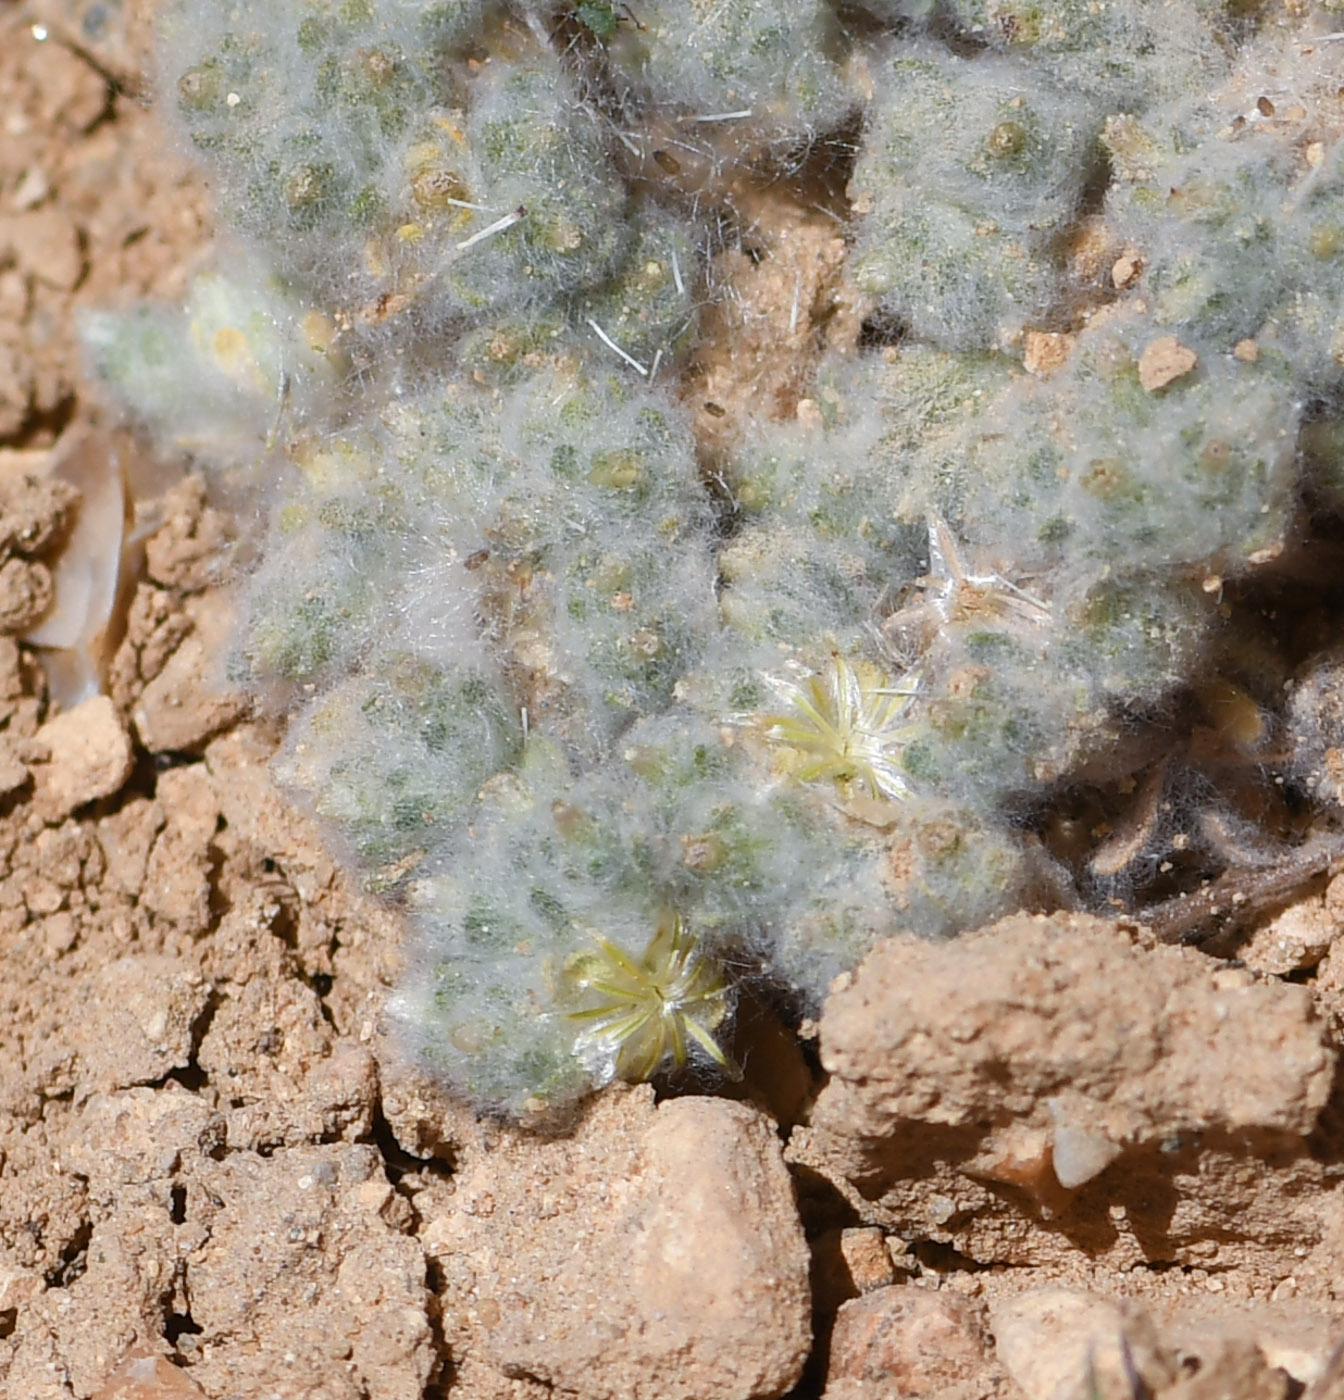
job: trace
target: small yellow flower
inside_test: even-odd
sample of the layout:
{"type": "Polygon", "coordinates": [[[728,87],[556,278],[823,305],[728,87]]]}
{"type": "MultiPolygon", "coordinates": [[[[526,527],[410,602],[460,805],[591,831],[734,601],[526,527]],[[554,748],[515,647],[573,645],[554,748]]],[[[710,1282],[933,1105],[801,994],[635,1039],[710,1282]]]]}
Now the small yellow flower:
{"type": "Polygon", "coordinates": [[[778,688],[790,707],[787,713],[762,717],[760,723],[771,740],[801,754],[804,760],[794,773],[801,782],[824,780],[836,783],[846,798],[858,787],[876,800],[897,801],[908,797],[912,790],[898,762],[903,748],[918,727],[907,722],[907,716],[918,687],[918,674],[911,671],[894,683],[877,668],[862,662],[852,664],[836,652],[825,672],[808,675],[801,683],[782,683],[778,688]]]}
{"type": "Polygon", "coordinates": [[[734,1077],[737,1071],[713,1037],[729,1009],[729,990],[721,972],[683,927],[679,914],[665,913],[652,940],[637,959],[601,936],[595,936],[596,948],[573,959],[567,970],[572,981],[582,992],[593,996],[594,1004],[569,1013],[570,1019],[585,1024],[575,1049],[605,1083],[615,1077],[631,1082],[649,1080],[666,1062],[679,1069],[685,1065],[690,1042],[694,1042],[720,1067],[734,1077]]]}

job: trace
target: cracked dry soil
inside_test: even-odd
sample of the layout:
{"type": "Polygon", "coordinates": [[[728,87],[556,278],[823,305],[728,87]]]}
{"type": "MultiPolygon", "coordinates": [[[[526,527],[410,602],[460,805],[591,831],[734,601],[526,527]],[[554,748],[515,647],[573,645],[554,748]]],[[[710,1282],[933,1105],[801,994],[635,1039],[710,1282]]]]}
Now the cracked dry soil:
{"type": "MultiPolygon", "coordinates": [[[[77,306],[181,293],[209,238],[207,195],[165,149],[138,92],[145,28],[133,1],[9,0],[0,12],[0,1018],[0,1393],[18,1400],[282,1397],[286,1400],[525,1400],[555,1392],[588,1400],[935,1397],[1344,1399],[1344,1094],[1335,1065],[1344,1029],[1344,878],[1325,879],[1243,939],[1236,964],[1092,918],[1017,918],[944,947],[893,940],[836,992],[805,1051],[763,1007],[745,1010],[737,1044],[749,1071],[737,1099],[618,1088],[595,1100],[568,1134],[547,1138],[476,1119],[398,1061],[379,1029],[401,937],[395,912],[363,897],[267,775],[277,735],[213,679],[229,612],[223,581],[240,523],[220,513],[197,480],[158,472],[85,389],[70,325],[77,306]],[[82,503],[50,474],[74,449],[124,464],[147,528],[108,649],[106,694],[63,709],[68,659],[20,640],[49,605],[82,503]]],[[[841,250],[826,222],[760,204],[766,258],[726,255],[721,275],[736,282],[736,360],[701,363],[696,393],[720,407],[749,392],[803,415],[796,346],[772,327],[806,283],[813,345],[858,331],[837,276],[841,250]]],[[[701,421],[710,450],[723,414],[701,421]]]]}

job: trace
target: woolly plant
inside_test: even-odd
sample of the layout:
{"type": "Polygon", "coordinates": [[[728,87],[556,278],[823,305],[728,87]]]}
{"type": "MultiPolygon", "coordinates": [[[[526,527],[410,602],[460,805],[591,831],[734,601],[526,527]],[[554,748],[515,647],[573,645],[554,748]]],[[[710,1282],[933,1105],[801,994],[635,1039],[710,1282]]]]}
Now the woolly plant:
{"type": "Polygon", "coordinates": [[[179,309],[136,307],[87,319],[93,368],[164,445],[253,481],[269,523],[243,594],[232,672],[290,721],[277,769],[366,882],[407,909],[412,945],[392,1008],[404,1041],[425,1065],[484,1108],[550,1114],[613,1077],[644,1078],[691,1063],[730,1074],[733,994],[743,982],[804,1012],[885,933],[952,936],[1066,884],[1023,816],[1073,781],[1131,783],[1139,761],[1120,739],[1204,676],[1237,672],[1220,593],[1293,548],[1302,498],[1344,500],[1334,408],[1344,387],[1344,191],[1331,88],[1271,17],[1200,0],[1033,5],[746,0],[700,7],[368,0],[174,0],[161,21],[159,106],[213,183],[232,245],[179,309]],[[698,446],[687,404],[700,305],[723,295],[711,262],[761,188],[797,173],[850,196],[831,203],[871,334],[809,368],[797,418],[737,405],[735,431],[698,446]],[[1271,71],[1290,121],[1249,97],[1271,71]]]}

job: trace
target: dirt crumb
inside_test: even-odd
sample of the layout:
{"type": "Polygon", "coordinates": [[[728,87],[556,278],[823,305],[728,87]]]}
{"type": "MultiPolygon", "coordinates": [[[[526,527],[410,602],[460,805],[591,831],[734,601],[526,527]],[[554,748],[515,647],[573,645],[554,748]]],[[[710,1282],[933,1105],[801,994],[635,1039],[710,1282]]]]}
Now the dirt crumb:
{"type": "Polygon", "coordinates": [[[37,731],[36,742],[46,750],[48,758],[34,766],[36,784],[34,799],[35,809],[48,821],[57,822],[88,802],[115,794],[129,775],[134,761],[131,739],[110,697],[96,696],[73,709],[49,720],[37,731]]]}
{"type": "Polygon", "coordinates": [[[394,1191],[383,1175],[377,1151],[364,1143],[287,1149],[268,1157],[236,1151],[222,1161],[202,1160],[188,1188],[185,1212],[200,1230],[200,1244],[186,1256],[184,1294],[195,1327],[190,1374],[209,1395],[270,1395],[357,1400],[373,1395],[391,1400],[419,1400],[434,1364],[423,1252],[385,1218],[394,1191]]]}
{"type": "Polygon", "coordinates": [[[146,685],[158,676],[183,640],[192,631],[192,622],[181,602],[171,591],[141,582],[137,586],[128,611],[124,636],[111,661],[108,677],[109,692],[120,709],[128,710],[138,701],[146,685]]]}
{"type": "Polygon", "coordinates": [[[1064,366],[1068,360],[1076,340],[1075,336],[1064,333],[1042,332],[1031,331],[1026,334],[1023,361],[1023,366],[1030,374],[1047,375],[1064,366]]]}
{"type": "Polygon", "coordinates": [[[778,197],[767,197],[747,188],[737,194],[747,229],[741,247],[727,250],[716,257],[710,277],[722,292],[705,314],[685,397],[694,414],[697,440],[711,448],[731,441],[755,417],[786,419],[794,414],[812,368],[824,350],[851,348],[857,343],[863,314],[859,295],[841,276],[846,249],[836,224],[823,214],[778,197]]]}
{"type": "Polygon", "coordinates": [[[1113,924],[1083,915],[1052,918],[1015,917],[946,945],[901,938],[883,944],[827,1003],[822,1021],[822,1060],[833,1077],[817,1105],[813,1126],[874,1139],[903,1119],[958,1127],[1008,1116],[1053,1130],[1066,1121],[1126,1145],[1190,1130],[1266,1128],[1308,1133],[1328,1095],[1333,1064],[1305,989],[1218,970],[1205,956],[1182,949],[1138,946],[1113,924]]]}
{"type": "Polygon", "coordinates": [[[35,454],[14,454],[13,461],[18,470],[0,472],[0,552],[27,557],[41,555],[52,547],[68,528],[78,504],[78,490],[62,480],[45,477],[23,467],[25,460],[34,456],[43,471],[48,461],[47,453],[35,454]]]}
{"type": "Polygon", "coordinates": [[[158,919],[192,935],[205,932],[212,924],[212,861],[210,846],[219,816],[218,802],[206,772],[198,765],[165,771],[158,784],[158,797],[165,811],[165,821],[148,854],[140,897],[143,907],[158,919]]]}
{"type": "Polygon", "coordinates": [[[1135,282],[1143,269],[1142,259],[1135,249],[1126,249],[1112,265],[1110,273],[1112,285],[1118,290],[1126,289],[1135,282]]]}
{"type": "Polygon", "coordinates": [[[13,281],[7,282],[5,275],[0,275],[0,441],[16,436],[29,417],[33,394],[33,375],[31,362],[15,328],[16,323],[27,308],[27,296],[15,297],[13,281]]]}
{"type": "Polygon", "coordinates": [[[220,580],[229,554],[231,535],[226,516],[208,503],[205,481],[199,474],[184,479],[169,490],[160,503],[165,522],[146,542],[146,574],[154,584],[186,593],[197,592],[220,580]]]}
{"type": "MultiPolygon", "coordinates": [[[[29,8],[34,19],[42,22],[56,41],[47,46],[58,51],[63,44],[69,51],[86,53],[124,89],[134,92],[143,84],[151,59],[151,39],[149,25],[157,0],[30,0],[29,8]]],[[[71,74],[76,90],[86,94],[83,106],[77,106],[65,119],[75,124],[92,108],[93,93],[86,74],[71,74]]]]}
{"type": "Polygon", "coordinates": [[[188,261],[205,234],[204,196],[197,181],[167,146],[140,93],[148,67],[148,0],[28,0],[0,11],[0,90],[6,122],[0,147],[0,442],[49,445],[83,384],[74,319],[80,306],[111,306],[141,295],[181,296],[188,261]]]}
{"type": "Polygon", "coordinates": [[[855,1227],[840,1231],[839,1249],[849,1280],[860,1293],[867,1293],[891,1284],[896,1276],[885,1238],[880,1230],[872,1227],[855,1227]]]}
{"type": "Polygon", "coordinates": [[[1140,354],[1138,366],[1139,379],[1143,388],[1150,393],[1160,390],[1191,372],[1199,361],[1194,351],[1171,336],[1161,336],[1149,343],[1140,354]]]}
{"type": "Polygon", "coordinates": [[[193,1028],[207,1004],[211,989],[198,972],[182,959],[145,955],[120,958],[92,976],[70,1010],[73,1017],[69,1038],[81,1058],[78,1080],[80,1095],[160,1081],[171,1071],[187,1068],[193,1053],[193,1028]]]}
{"type": "Polygon", "coordinates": [[[1283,976],[1315,968],[1331,948],[1344,916],[1344,876],[1336,876],[1323,893],[1298,900],[1255,929],[1238,950],[1238,958],[1254,972],[1265,975],[1283,976]]]}
{"type": "Polygon", "coordinates": [[[0,261],[8,256],[13,258],[22,272],[53,288],[70,291],[78,284],[85,270],[81,231],[58,209],[46,208],[0,219],[0,261]]]}
{"type": "MultiPolygon", "coordinates": [[[[208,256],[207,194],[159,128],[148,98],[150,0],[19,0],[0,12],[0,957],[0,1393],[25,1400],[725,1400],[824,1393],[827,1400],[1068,1400],[1148,1394],[1155,1400],[1343,1400],[1344,1098],[1332,1049],[1344,1038],[1344,877],[1325,882],[1247,937],[1235,966],[1086,919],[1012,920],[941,947],[901,940],[880,950],[827,1008],[818,1049],[779,1006],[740,1009],[736,1032],[756,1105],[615,1087],[550,1138],[485,1119],[401,1062],[383,1034],[383,1007],[403,955],[399,906],[370,899],[270,776],[279,736],[225,681],[229,585],[247,526],[178,461],[158,465],[87,376],[75,329],[82,309],[179,302],[208,256]],[[102,580],[77,644],[34,644],[95,573],[102,580]],[[79,688],[62,684],[59,650],[83,654],[79,688]]],[[[840,195],[741,170],[683,395],[708,454],[763,420],[821,431],[827,403],[813,370],[860,343],[896,337],[847,282],[840,195]]],[[[1344,788],[1344,662],[1328,650],[1293,681],[1284,734],[1286,783],[1328,806],[1344,788]]],[[[1129,316],[1145,268],[1094,219],[1060,251],[1079,282],[1134,289],[1101,315],[1129,316]]],[[[1144,352],[1145,388],[1178,393],[1200,371],[1192,351],[1167,337],[1144,352]]],[[[1039,333],[1022,343],[1028,370],[1046,374],[1070,352],[1071,336],[1039,333]]],[[[1324,163],[1330,132],[1302,129],[1303,168],[1324,163]]],[[[1244,363],[1268,352],[1243,339],[1230,352],[1244,363]]]]}
{"type": "Polygon", "coordinates": [[[11,634],[23,632],[37,624],[50,609],[54,594],[51,573],[41,562],[11,558],[0,564],[0,630],[11,634]]]}
{"type": "Polygon", "coordinates": [[[1145,1306],[1054,1287],[1030,1290],[990,1305],[991,1324],[998,1355],[1025,1400],[1053,1400],[1073,1394],[1123,1395],[1140,1391],[1159,1400],[1282,1400],[1307,1392],[1324,1396],[1319,1384],[1327,1378],[1338,1332],[1324,1317],[1303,1314],[1294,1322],[1275,1309],[1252,1309],[1219,1303],[1197,1307],[1145,1306]]]}
{"type": "Polygon", "coordinates": [[[240,719],[250,706],[246,695],[222,686],[218,658],[227,652],[233,612],[224,596],[214,594],[186,600],[180,612],[171,612],[159,625],[160,632],[178,637],[163,665],[153,666],[158,658],[148,653],[158,649],[152,635],[142,643],[136,655],[140,679],[144,679],[144,668],[151,665],[156,673],[145,681],[130,714],[141,745],[150,753],[198,753],[208,740],[240,719]]]}

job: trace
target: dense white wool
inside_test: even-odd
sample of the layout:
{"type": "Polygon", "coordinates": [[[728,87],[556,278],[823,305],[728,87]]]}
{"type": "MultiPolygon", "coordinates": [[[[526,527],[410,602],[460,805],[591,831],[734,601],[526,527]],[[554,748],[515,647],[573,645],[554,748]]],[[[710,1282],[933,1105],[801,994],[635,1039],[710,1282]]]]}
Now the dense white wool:
{"type": "Polygon", "coordinates": [[[612,168],[602,119],[582,102],[560,60],[525,26],[514,32],[507,58],[468,63],[485,5],[449,7],[380,3],[201,5],[179,0],[162,20],[160,61],[169,108],[192,152],[205,162],[227,203],[233,224],[266,252],[302,296],[325,307],[345,309],[377,342],[389,307],[411,326],[485,314],[598,286],[611,274],[625,249],[624,187],[612,168]]]}
{"type": "Polygon", "coordinates": [[[1095,98],[1058,86],[1015,57],[984,55],[967,60],[931,44],[896,44],[885,54],[875,76],[875,95],[851,185],[851,196],[861,214],[854,267],[860,287],[876,296],[883,312],[908,324],[919,338],[956,348],[992,348],[1024,326],[1041,322],[1059,299],[1063,285],[1054,241],[1076,214],[1084,188],[1099,162],[1097,139],[1106,110],[1095,98]]]}
{"type": "Polygon", "coordinates": [[[258,260],[234,255],[220,271],[202,272],[193,281],[185,307],[144,305],[121,311],[83,311],[79,331],[94,374],[111,384],[124,403],[169,447],[233,465],[253,459],[281,433],[292,434],[296,424],[321,419],[332,410],[344,368],[335,344],[335,330],[327,318],[295,301],[258,260]]]}
{"type": "Polygon", "coordinates": [[[1046,6],[1031,0],[942,0],[932,15],[972,42],[1025,57],[1044,76],[1098,98],[1112,111],[1136,111],[1150,104],[1206,89],[1226,73],[1241,29],[1234,7],[1217,0],[1196,0],[1183,4],[1169,4],[1164,0],[1115,0],[1101,5],[1089,0],[1053,0],[1046,6]]]}
{"type": "Polygon", "coordinates": [[[641,8],[637,23],[619,23],[608,48],[614,79],[626,100],[655,114],[668,113],[692,143],[703,134],[716,141],[721,126],[729,135],[725,144],[738,150],[788,146],[838,124],[858,105],[858,92],[843,67],[844,42],[834,9],[820,0],[693,0],[689,5],[653,0],[641,8]]]}

